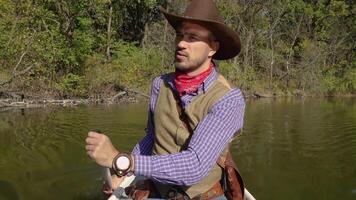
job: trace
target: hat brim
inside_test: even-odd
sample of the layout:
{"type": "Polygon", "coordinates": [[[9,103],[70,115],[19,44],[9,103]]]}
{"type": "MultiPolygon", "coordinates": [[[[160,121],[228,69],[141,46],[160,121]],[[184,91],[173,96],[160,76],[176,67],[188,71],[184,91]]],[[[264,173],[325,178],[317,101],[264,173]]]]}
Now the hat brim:
{"type": "Polygon", "coordinates": [[[208,20],[191,18],[191,17],[180,16],[169,13],[164,9],[160,8],[161,12],[162,12],[169,23],[175,30],[180,27],[183,21],[194,21],[198,23],[206,24],[206,28],[210,30],[218,41],[220,46],[217,52],[214,54],[213,59],[219,60],[223,60],[230,59],[236,56],[240,52],[241,48],[241,44],[240,39],[237,33],[224,24],[216,21],[212,21],[208,20]]]}

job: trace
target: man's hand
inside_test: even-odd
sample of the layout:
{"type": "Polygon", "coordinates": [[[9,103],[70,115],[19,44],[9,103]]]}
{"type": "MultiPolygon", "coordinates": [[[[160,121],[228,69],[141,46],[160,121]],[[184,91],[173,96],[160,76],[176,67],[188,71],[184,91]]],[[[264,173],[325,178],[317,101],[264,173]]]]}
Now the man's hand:
{"type": "Polygon", "coordinates": [[[91,131],[88,134],[88,136],[85,141],[86,141],[86,150],[89,157],[98,164],[104,167],[108,167],[111,168],[114,157],[119,153],[117,149],[113,146],[110,140],[106,135],[91,131]]]}
{"type": "Polygon", "coordinates": [[[115,175],[113,175],[111,176],[112,180],[112,188],[107,184],[105,183],[103,186],[102,190],[103,194],[107,197],[110,197],[114,191],[114,190],[118,188],[125,178],[127,176],[119,177],[115,175]]]}

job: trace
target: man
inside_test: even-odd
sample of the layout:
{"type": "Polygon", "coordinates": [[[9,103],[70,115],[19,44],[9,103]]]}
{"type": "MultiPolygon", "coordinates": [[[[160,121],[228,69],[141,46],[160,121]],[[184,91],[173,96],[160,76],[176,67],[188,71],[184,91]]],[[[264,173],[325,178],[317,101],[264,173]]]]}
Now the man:
{"type": "Polygon", "coordinates": [[[239,89],[232,88],[222,76],[217,73],[213,59],[222,60],[233,58],[240,52],[240,41],[238,35],[224,24],[212,0],[193,0],[187,8],[183,17],[167,13],[164,9],[161,10],[170,24],[176,31],[175,72],[156,77],[152,83],[147,132],[146,136],[137,144],[130,155],[122,153],[114,147],[107,136],[94,132],[89,132],[86,142],[87,154],[98,164],[102,166],[112,168],[117,175],[114,182],[114,187],[120,184],[128,174],[140,175],[152,180],[159,193],[157,197],[169,199],[178,197],[190,198],[205,197],[205,199],[225,199],[220,182],[222,175],[222,168],[216,163],[221,155],[226,155],[228,145],[242,127],[245,104],[243,96],[239,89]]]}

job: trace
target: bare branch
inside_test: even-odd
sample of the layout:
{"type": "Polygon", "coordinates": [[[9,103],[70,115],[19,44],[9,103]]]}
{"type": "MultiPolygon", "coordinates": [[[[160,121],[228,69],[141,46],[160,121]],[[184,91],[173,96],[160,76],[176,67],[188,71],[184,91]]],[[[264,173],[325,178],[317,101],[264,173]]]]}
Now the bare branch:
{"type": "Polygon", "coordinates": [[[34,67],[32,66],[34,65],[30,66],[23,70],[19,72],[14,75],[15,77],[20,76],[26,73],[34,67]]]}
{"type": "Polygon", "coordinates": [[[35,34],[35,30],[34,33],[29,37],[29,41],[26,47],[26,48],[25,52],[21,55],[19,60],[13,70],[13,74],[16,74],[17,69],[20,65],[22,61],[24,56],[29,52],[31,45],[32,47],[33,39],[36,33],[35,34]]]}
{"type": "Polygon", "coordinates": [[[10,83],[17,77],[25,74],[33,68],[35,66],[30,66],[25,69],[19,72],[13,74],[10,78],[10,79],[7,80],[3,82],[0,82],[0,87],[6,84],[10,83]]]}
{"type": "Polygon", "coordinates": [[[26,50],[21,56],[18,62],[14,68],[13,70],[13,74],[16,74],[17,69],[21,63],[24,56],[28,53],[28,49],[26,49],[26,50]]]}
{"type": "Polygon", "coordinates": [[[25,56],[29,51],[32,45],[33,41],[33,39],[36,35],[36,31],[34,30],[32,31],[34,31],[32,35],[27,39],[29,39],[28,43],[26,47],[26,49],[21,55],[19,59],[12,72],[12,76],[7,80],[3,82],[0,82],[0,87],[4,85],[12,82],[15,78],[24,74],[31,70],[34,66],[32,65],[28,67],[21,71],[18,71],[18,69],[22,62],[25,56]]]}

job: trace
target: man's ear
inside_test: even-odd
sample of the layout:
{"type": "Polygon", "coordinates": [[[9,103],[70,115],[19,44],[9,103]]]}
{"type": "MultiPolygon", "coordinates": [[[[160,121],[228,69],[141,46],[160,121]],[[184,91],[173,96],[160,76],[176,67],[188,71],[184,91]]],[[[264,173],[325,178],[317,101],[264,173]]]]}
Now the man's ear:
{"type": "Polygon", "coordinates": [[[211,57],[217,52],[220,46],[219,42],[217,41],[213,41],[212,43],[211,41],[209,55],[207,56],[211,57]]]}

